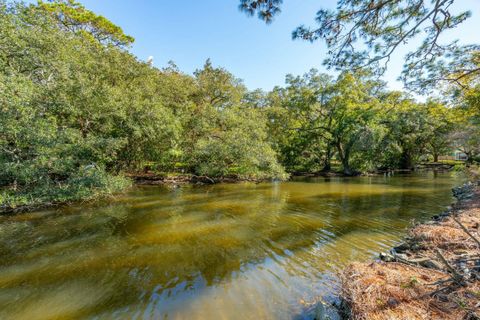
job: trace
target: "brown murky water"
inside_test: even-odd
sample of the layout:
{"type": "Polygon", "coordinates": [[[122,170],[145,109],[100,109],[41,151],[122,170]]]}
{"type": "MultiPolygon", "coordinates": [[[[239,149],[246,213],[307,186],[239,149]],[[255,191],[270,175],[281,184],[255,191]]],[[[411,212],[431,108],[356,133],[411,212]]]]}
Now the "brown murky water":
{"type": "Polygon", "coordinates": [[[430,173],[391,177],[331,178],[301,179],[287,183],[231,184],[208,186],[183,186],[177,189],[161,187],[139,187],[126,194],[102,203],[42,211],[0,218],[0,319],[312,319],[316,303],[321,300],[331,301],[337,289],[336,272],[351,261],[371,259],[379,251],[387,250],[401,238],[412,219],[421,220],[439,212],[452,202],[450,188],[462,182],[462,176],[430,173]]]}

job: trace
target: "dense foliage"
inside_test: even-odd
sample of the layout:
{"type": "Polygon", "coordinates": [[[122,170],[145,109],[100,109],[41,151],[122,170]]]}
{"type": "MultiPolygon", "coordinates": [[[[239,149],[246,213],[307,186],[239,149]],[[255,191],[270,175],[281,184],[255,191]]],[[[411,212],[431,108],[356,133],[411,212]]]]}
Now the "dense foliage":
{"type": "Polygon", "coordinates": [[[450,155],[456,148],[468,154],[470,160],[478,153],[479,139],[478,133],[463,133],[467,130],[474,130],[473,114],[465,115],[466,111],[461,108],[448,107],[438,101],[430,100],[425,103],[419,103],[403,93],[386,91],[383,83],[373,80],[365,74],[342,73],[337,79],[313,70],[301,77],[288,76],[286,88],[278,88],[268,95],[270,100],[266,109],[273,120],[270,124],[271,135],[282,163],[290,171],[330,171],[332,159],[338,160],[344,173],[351,174],[361,171],[372,171],[378,169],[410,169],[421,160],[429,160],[438,161],[439,155],[450,155]],[[469,141],[462,141],[462,137],[469,137],[469,141]]]}
{"type": "Polygon", "coordinates": [[[235,174],[241,177],[267,178],[281,178],[286,177],[267,139],[266,121],[258,110],[245,107],[243,100],[246,90],[242,83],[225,70],[213,67],[209,62],[192,76],[181,73],[173,65],[163,70],[156,69],[132,56],[124,47],[134,40],[101,16],[96,15],[71,0],[45,3],[33,6],[0,2],[0,101],[2,111],[0,117],[0,184],[3,188],[0,203],[5,207],[37,202],[53,202],[95,196],[120,190],[128,184],[122,173],[142,170],[148,166],[160,171],[175,171],[216,176],[235,174]]]}
{"type": "MultiPolygon", "coordinates": [[[[457,148],[474,158],[480,151],[478,117],[479,87],[472,86],[456,95],[457,107],[453,108],[436,101],[418,103],[401,92],[388,92],[385,85],[364,72],[343,72],[336,78],[313,70],[302,76],[287,76],[286,87],[276,87],[272,92],[248,91],[241,81],[223,68],[214,67],[210,61],[192,75],[182,73],[172,62],[165,69],[158,69],[135,58],[127,49],[134,39],[123,33],[122,29],[71,0],[60,0],[32,5],[0,1],[0,197],[0,207],[6,209],[26,205],[93,198],[120,191],[130,184],[125,175],[146,172],[204,175],[213,178],[225,177],[263,179],[285,179],[288,173],[339,170],[348,175],[377,169],[410,168],[421,159],[437,160],[439,155],[446,154],[457,148]]],[[[243,5],[253,5],[246,0],[243,5]]]]}

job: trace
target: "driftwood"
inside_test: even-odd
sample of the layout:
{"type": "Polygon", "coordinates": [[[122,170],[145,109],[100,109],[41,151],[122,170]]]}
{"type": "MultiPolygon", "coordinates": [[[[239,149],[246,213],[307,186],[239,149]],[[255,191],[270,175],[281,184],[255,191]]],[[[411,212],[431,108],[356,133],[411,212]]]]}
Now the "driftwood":
{"type": "Polygon", "coordinates": [[[457,272],[448,262],[438,249],[435,250],[437,256],[441,262],[445,265],[446,269],[450,272],[453,278],[452,279],[457,283],[462,285],[465,283],[465,279],[464,276],[457,272]]]}
{"type": "Polygon", "coordinates": [[[191,177],[191,182],[196,183],[211,184],[215,184],[216,182],[215,180],[207,176],[195,176],[195,175],[191,177]]]}
{"type": "MultiPolygon", "coordinates": [[[[474,267],[465,272],[464,268],[464,264],[470,261],[478,262],[480,255],[475,255],[461,254],[456,256],[454,264],[448,261],[437,247],[434,251],[437,259],[433,259],[426,257],[418,257],[410,258],[405,254],[398,254],[396,248],[389,254],[383,254],[380,256],[383,261],[394,261],[414,266],[420,266],[440,270],[444,269],[451,276],[447,279],[441,280],[428,285],[432,286],[436,286],[437,289],[429,293],[420,296],[419,299],[423,299],[427,296],[434,296],[442,292],[450,290],[454,290],[459,287],[466,286],[471,277],[471,272],[476,273],[480,272],[474,267]]],[[[480,247],[480,240],[464,225],[456,218],[452,217],[461,229],[470,238],[480,247]]],[[[410,245],[403,243],[398,248],[403,252],[407,252],[410,245]]],[[[476,314],[474,314],[468,319],[475,319],[476,314]]]]}
{"type": "MultiPolygon", "coordinates": [[[[423,298],[427,296],[433,296],[443,291],[449,290],[459,286],[466,286],[468,279],[453,267],[442,254],[439,249],[435,249],[436,256],[442,263],[451,276],[449,279],[444,280],[431,284],[434,285],[447,285],[442,287],[441,287],[434,291],[420,297],[418,298],[423,298]]],[[[480,243],[476,237],[471,234],[467,228],[457,219],[453,217],[453,219],[470,238],[472,238],[480,247],[480,243]]],[[[468,261],[475,261],[479,258],[474,258],[467,256],[460,256],[461,260],[465,262],[468,261]]],[[[473,312],[468,319],[477,319],[478,316],[473,312]]],[[[471,270],[475,272],[475,269],[471,270]]]]}
{"type": "Polygon", "coordinates": [[[393,254],[383,253],[380,254],[380,260],[387,262],[400,262],[409,265],[414,266],[434,269],[441,270],[442,268],[440,263],[428,257],[416,257],[411,259],[407,258],[404,254],[398,254],[394,251],[391,253],[393,254]]]}
{"type": "Polygon", "coordinates": [[[480,249],[480,240],[479,240],[463,225],[458,219],[454,218],[453,219],[462,229],[466,234],[476,242],[480,249]]]}

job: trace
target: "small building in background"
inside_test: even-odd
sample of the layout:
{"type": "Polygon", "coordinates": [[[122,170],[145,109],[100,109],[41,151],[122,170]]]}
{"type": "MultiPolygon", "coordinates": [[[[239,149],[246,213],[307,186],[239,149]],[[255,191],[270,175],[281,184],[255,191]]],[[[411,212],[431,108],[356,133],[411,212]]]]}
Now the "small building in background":
{"type": "Polygon", "coordinates": [[[448,155],[439,156],[439,161],[446,160],[462,161],[466,161],[468,160],[468,156],[463,152],[457,149],[452,152],[452,154],[448,155]]]}
{"type": "Polygon", "coordinates": [[[468,160],[468,156],[463,152],[459,150],[456,150],[454,154],[455,158],[455,160],[460,161],[466,161],[468,160]]]}

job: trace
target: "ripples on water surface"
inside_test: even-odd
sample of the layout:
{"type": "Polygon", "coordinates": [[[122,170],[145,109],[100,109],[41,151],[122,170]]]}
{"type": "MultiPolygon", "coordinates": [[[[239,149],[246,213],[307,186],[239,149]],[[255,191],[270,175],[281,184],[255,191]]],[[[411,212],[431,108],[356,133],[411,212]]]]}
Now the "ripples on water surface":
{"type": "Polygon", "coordinates": [[[390,177],[332,178],[304,179],[285,183],[245,184],[229,184],[210,186],[186,186],[176,189],[161,187],[139,187],[113,201],[30,213],[0,218],[0,319],[302,319],[308,319],[315,303],[321,299],[330,300],[337,288],[335,273],[352,260],[367,260],[380,251],[388,249],[403,236],[410,221],[424,219],[440,211],[452,202],[451,187],[460,183],[461,179],[450,174],[427,174],[390,177]]]}

